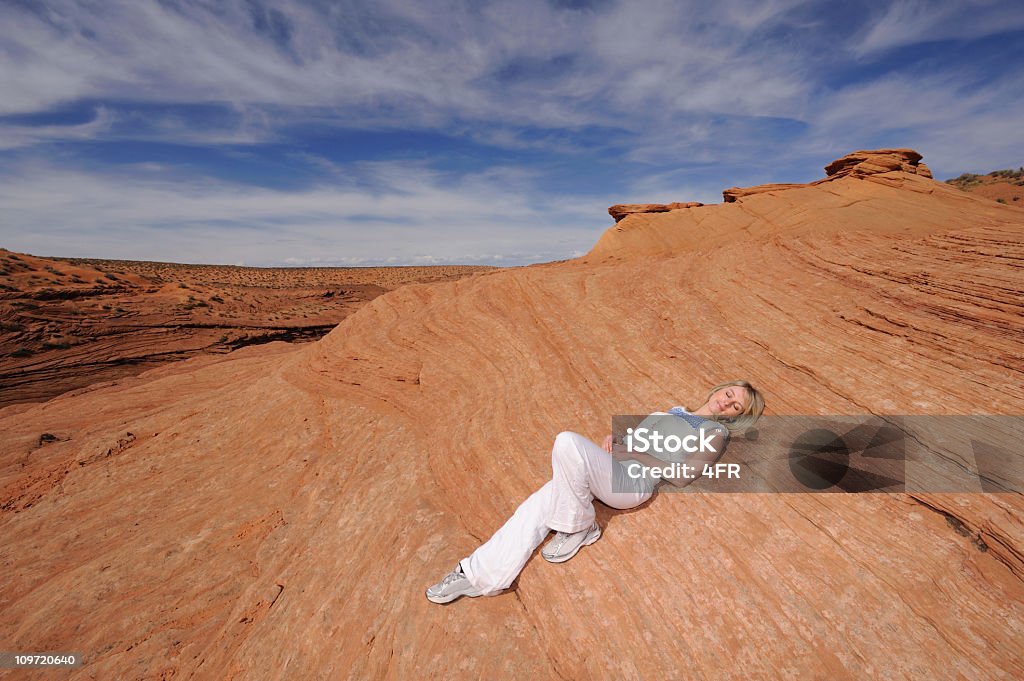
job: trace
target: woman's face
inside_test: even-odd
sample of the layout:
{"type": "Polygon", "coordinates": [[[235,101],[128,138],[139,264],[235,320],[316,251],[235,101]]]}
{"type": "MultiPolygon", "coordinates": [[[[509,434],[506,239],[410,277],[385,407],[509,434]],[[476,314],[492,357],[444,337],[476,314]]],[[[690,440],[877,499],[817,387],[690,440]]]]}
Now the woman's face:
{"type": "Polygon", "coordinates": [[[734,418],[743,413],[749,398],[748,391],[744,388],[740,386],[728,386],[714,392],[708,400],[709,408],[713,414],[729,418],[734,418]]]}

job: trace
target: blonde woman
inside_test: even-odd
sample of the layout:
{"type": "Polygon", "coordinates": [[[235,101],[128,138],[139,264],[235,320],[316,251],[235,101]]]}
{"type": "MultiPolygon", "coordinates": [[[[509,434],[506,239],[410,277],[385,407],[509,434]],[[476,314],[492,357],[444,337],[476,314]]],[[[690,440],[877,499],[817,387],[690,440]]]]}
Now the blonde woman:
{"type": "MultiPolygon", "coordinates": [[[[700,471],[705,463],[713,463],[722,455],[730,433],[753,426],[764,410],[764,399],[748,381],[738,380],[712,387],[703,405],[691,411],[679,406],[658,414],[679,416],[679,426],[701,445],[698,451],[672,456],[664,454],[660,457],[628,450],[608,435],[601,446],[576,433],[562,432],[556,437],[552,453],[552,479],[522,503],[509,520],[489,539],[440,581],[426,590],[427,599],[435,603],[447,603],[463,596],[496,595],[510,586],[536,548],[552,529],[557,533],[541,552],[548,562],[558,563],[571,559],[582,547],[595,543],[601,535],[593,504],[595,498],[615,509],[632,509],[648,500],[661,480],[650,472],[666,469],[665,463],[686,463],[700,471]]],[[[663,480],[682,488],[695,478],[675,476],[663,480]]]]}

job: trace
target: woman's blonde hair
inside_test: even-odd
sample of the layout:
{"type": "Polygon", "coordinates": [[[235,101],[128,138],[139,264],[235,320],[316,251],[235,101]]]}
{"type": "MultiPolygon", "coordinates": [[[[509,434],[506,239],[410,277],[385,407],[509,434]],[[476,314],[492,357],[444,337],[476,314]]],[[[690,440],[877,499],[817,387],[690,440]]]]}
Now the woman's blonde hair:
{"type": "Polygon", "coordinates": [[[716,416],[710,418],[723,424],[731,432],[741,431],[754,425],[762,414],[765,406],[763,396],[746,380],[735,380],[714,386],[708,393],[704,401],[705,404],[714,393],[721,389],[733,386],[741,387],[747,390],[749,396],[746,407],[740,415],[731,418],[716,416]]]}

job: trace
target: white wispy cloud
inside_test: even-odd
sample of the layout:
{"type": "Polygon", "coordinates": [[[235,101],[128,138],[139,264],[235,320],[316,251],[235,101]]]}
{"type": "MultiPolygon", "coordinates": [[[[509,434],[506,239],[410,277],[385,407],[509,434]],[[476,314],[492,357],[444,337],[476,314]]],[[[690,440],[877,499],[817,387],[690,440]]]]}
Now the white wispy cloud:
{"type": "Polygon", "coordinates": [[[611,0],[591,3],[364,0],[261,2],[257,0],[106,1],[43,0],[0,4],[0,149],[7,158],[0,184],[0,242],[32,252],[203,260],[221,252],[252,263],[311,262],[345,246],[344,258],[446,259],[557,258],[587,250],[606,225],[609,202],[719,201],[721,189],[732,184],[813,180],[827,161],[854,149],[885,144],[916,147],[939,173],[1019,164],[1024,135],[1016,124],[1024,83],[1012,68],[994,74],[972,62],[939,68],[883,62],[893,48],[938,40],[969,40],[1024,28],[1024,6],[1013,2],[889,1],[852,29],[827,19],[836,3],[795,0],[611,0]],[[314,180],[304,189],[268,189],[214,179],[215,171],[164,162],[113,168],[74,157],[60,142],[143,141],[185,145],[235,157],[273,145],[314,180]],[[424,131],[545,160],[450,171],[429,156],[351,163],[294,143],[310,127],[328,136],[331,129],[424,131]],[[547,181],[553,172],[587,174],[585,164],[599,158],[623,164],[617,188],[558,197],[547,181]],[[93,111],[91,119],[62,125],[51,112],[93,111]]]}
{"type": "Polygon", "coordinates": [[[853,52],[861,56],[889,49],[933,41],[954,39],[959,40],[975,39],[1024,28],[1024,6],[1019,3],[1003,3],[992,0],[896,0],[884,8],[875,21],[864,30],[859,38],[850,45],[853,52]]]}
{"type": "MultiPolygon", "coordinates": [[[[0,80],[4,93],[0,113],[29,113],[83,98],[156,102],[228,102],[247,107],[278,107],[277,116],[300,120],[307,111],[352,125],[432,126],[463,119],[558,128],[588,125],[618,125],[643,130],[637,111],[649,110],[661,118],[675,111],[719,111],[755,115],[787,115],[807,87],[790,57],[768,51],[753,56],[740,44],[747,33],[762,28],[792,3],[746,3],[723,10],[718,3],[629,2],[590,12],[561,10],[541,0],[467,8],[461,3],[339,3],[321,11],[304,3],[284,2],[273,5],[289,37],[274,39],[254,29],[253,4],[230,0],[210,5],[183,2],[180,12],[160,3],[113,0],[89,7],[71,0],[50,0],[35,14],[10,6],[0,12],[0,80]]],[[[184,132],[171,126],[167,137],[184,132]]]]}
{"type": "Polygon", "coordinates": [[[805,140],[805,152],[823,155],[852,152],[854,146],[870,141],[880,146],[910,146],[926,154],[925,162],[946,175],[957,174],[976,163],[990,165],[985,172],[996,167],[1019,164],[1024,134],[1016,123],[1020,109],[1024,104],[1024,75],[1013,70],[1000,74],[986,74],[965,67],[939,73],[904,73],[888,74],[873,81],[848,85],[833,93],[819,104],[813,116],[814,126],[805,140]]]}
{"type": "Polygon", "coordinates": [[[116,114],[105,107],[96,107],[92,120],[83,123],[67,125],[15,125],[0,121],[0,150],[33,146],[38,144],[61,140],[90,140],[108,134],[117,118],[116,114]]]}
{"type": "Polygon", "coordinates": [[[538,202],[536,197],[516,190],[509,178],[520,173],[515,169],[455,180],[427,167],[398,163],[379,162],[359,165],[360,185],[373,184],[375,190],[358,189],[354,184],[324,185],[297,191],[261,189],[204,178],[168,176],[160,166],[132,167],[120,174],[100,174],[32,164],[0,177],[0,233],[7,248],[45,255],[86,256],[101,253],[104,257],[199,262],[225,260],[255,265],[332,263],[339,264],[409,264],[464,262],[515,264],[565,258],[586,251],[610,223],[603,206],[584,198],[538,202]]]}

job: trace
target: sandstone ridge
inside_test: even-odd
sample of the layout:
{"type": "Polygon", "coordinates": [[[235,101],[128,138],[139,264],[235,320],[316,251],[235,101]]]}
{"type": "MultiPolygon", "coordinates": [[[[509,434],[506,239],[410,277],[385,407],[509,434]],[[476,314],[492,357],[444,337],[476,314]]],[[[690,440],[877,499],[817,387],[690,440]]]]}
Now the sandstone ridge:
{"type": "Polygon", "coordinates": [[[932,178],[932,174],[925,164],[921,163],[922,155],[911,149],[882,149],[856,151],[832,162],[825,167],[826,178],[806,184],[767,184],[744,188],[731,188],[723,191],[724,202],[734,202],[742,197],[770,191],[776,191],[816,185],[848,177],[865,178],[886,173],[900,172],[932,178]]]}
{"type": "Polygon", "coordinates": [[[724,203],[711,205],[675,204],[655,205],[649,210],[643,210],[643,205],[631,206],[629,211],[619,210],[624,206],[612,206],[617,223],[603,234],[585,259],[591,262],[607,258],[621,259],[678,253],[700,247],[716,247],[726,245],[740,235],[793,233],[868,229],[874,231],[915,231],[930,218],[921,219],[911,208],[910,193],[946,195],[953,202],[963,201],[985,212],[980,197],[968,197],[950,185],[934,181],[920,154],[913,149],[858,150],[825,165],[826,177],[809,183],[774,183],[742,188],[734,187],[723,191],[724,203]],[[780,205],[776,198],[785,197],[785,203],[801,204],[805,212],[785,211],[777,217],[769,213],[777,212],[780,205]],[[844,211],[839,209],[863,201],[867,203],[863,210],[844,211]],[[691,206],[686,210],[677,210],[675,206],[691,206]]]}
{"type": "Polygon", "coordinates": [[[619,204],[609,207],[608,212],[614,218],[617,223],[628,215],[640,213],[657,213],[703,206],[705,204],[698,202],[675,202],[668,204],[619,204]]]}
{"type": "MultiPolygon", "coordinates": [[[[732,203],[743,197],[766,192],[772,192],[814,185],[848,176],[863,177],[896,171],[932,178],[932,174],[925,164],[921,163],[922,155],[911,149],[894,149],[864,150],[854,152],[834,161],[825,167],[826,178],[808,184],[780,183],[759,185],[745,188],[733,187],[722,191],[725,203],[732,203]]],[[[699,202],[676,202],[667,204],[619,204],[611,206],[608,211],[617,223],[629,215],[645,213],[658,213],[705,206],[699,202]]]]}

